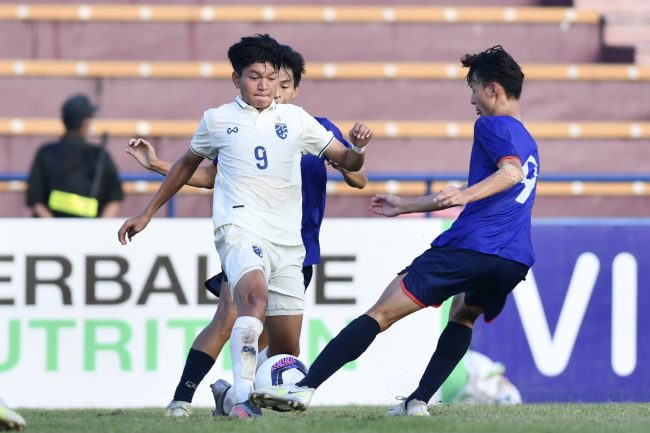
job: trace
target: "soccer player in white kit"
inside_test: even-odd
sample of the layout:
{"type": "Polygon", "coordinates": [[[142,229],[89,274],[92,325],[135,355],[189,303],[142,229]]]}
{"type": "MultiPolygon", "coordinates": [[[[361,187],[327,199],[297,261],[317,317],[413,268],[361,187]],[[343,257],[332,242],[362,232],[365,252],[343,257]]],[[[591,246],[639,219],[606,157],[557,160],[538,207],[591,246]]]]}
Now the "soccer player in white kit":
{"type": "Polygon", "coordinates": [[[253,388],[257,354],[257,344],[265,315],[288,316],[302,313],[304,306],[304,293],[302,265],[305,252],[301,237],[302,204],[300,162],[302,153],[324,156],[350,171],[358,171],[363,164],[365,147],[372,136],[372,131],[364,125],[355,124],[350,134],[353,147],[349,150],[302,108],[289,104],[274,104],[281,58],[280,45],[267,34],[243,38],[229,49],[228,55],[234,70],[232,79],[240,94],[234,102],[206,111],[192,140],[189,149],[174,165],[147,207],[141,214],[126,221],[119,230],[118,237],[122,245],[146,227],[155,212],[185,184],[204,158],[219,158],[213,203],[213,221],[215,229],[215,244],[224,270],[228,276],[238,315],[232,330],[230,342],[236,401],[230,415],[239,418],[250,418],[261,414],[260,410],[248,402],[248,397],[253,388]]]}

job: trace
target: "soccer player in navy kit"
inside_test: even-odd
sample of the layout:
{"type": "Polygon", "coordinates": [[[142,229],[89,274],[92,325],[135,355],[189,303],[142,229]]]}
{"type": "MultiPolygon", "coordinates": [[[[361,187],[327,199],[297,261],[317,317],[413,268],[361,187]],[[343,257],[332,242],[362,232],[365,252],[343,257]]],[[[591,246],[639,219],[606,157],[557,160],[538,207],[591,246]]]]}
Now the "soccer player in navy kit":
{"type": "Polygon", "coordinates": [[[455,206],[466,206],[451,228],[436,238],[429,249],[419,256],[392,281],[372,308],[349,324],[324,349],[310,368],[308,375],[295,385],[284,385],[255,390],[251,395],[251,401],[261,407],[289,406],[296,410],[306,409],[316,388],[348,362],[356,359],[370,346],[377,334],[387,329],[398,320],[427,306],[438,306],[448,298],[453,297],[448,323],[439,338],[437,347],[416,389],[398,405],[389,410],[388,415],[428,416],[427,403],[465,354],[470,345],[473,323],[482,313],[486,322],[495,319],[504,306],[508,294],[525,278],[534,258],[530,237],[531,217],[539,168],[539,157],[536,143],[521,122],[519,103],[524,75],[515,60],[499,45],[478,54],[463,56],[462,63],[468,70],[467,81],[472,91],[471,101],[480,117],[475,124],[468,183],[463,187],[450,186],[439,193],[424,197],[402,198],[391,195],[379,195],[373,198],[370,208],[374,213],[390,217],[406,213],[435,211],[455,206]]]}
{"type": "MultiPolygon", "coordinates": [[[[233,303],[227,283],[222,273],[206,282],[208,289],[220,297],[219,306],[212,321],[196,338],[188,355],[185,367],[172,401],[165,410],[166,415],[175,418],[189,416],[191,412],[190,403],[197,386],[210,370],[228,338],[236,318],[236,308],[233,303]]],[[[306,154],[301,157],[302,187],[302,239],[306,253],[303,265],[304,287],[308,286],[311,279],[313,266],[320,261],[319,232],[324,213],[327,176],[325,164],[327,158],[306,154]]],[[[302,314],[282,317],[282,322],[276,320],[274,316],[267,317],[265,329],[269,331],[271,343],[267,351],[259,351],[258,365],[268,357],[281,353],[299,354],[298,338],[302,323],[302,314]]],[[[305,64],[303,56],[287,46],[282,46],[282,67],[279,72],[278,90],[274,101],[279,104],[289,103],[297,96],[305,64]]],[[[127,151],[144,167],[166,175],[170,169],[171,163],[158,159],[153,146],[144,140],[131,140],[127,151]]],[[[217,407],[214,415],[228,415],[234,402],[225,396],[231,384],[219,379],[212,387],[217,407]]],[[[209,166],[199,168],[188,181],[189,185],[206,188],[213,188],[217,167],[217,157],[209,166]]],[[[368,181],[364,172],[350,172],[337,165],[348,185],[362,189],[368,181]]],[[[347,147],[351,147],[338,128],[327,119],[316,117],[317,121],[347,147]]],[[[261,348],[267,345],[266,331],[260,341],[261,348]]]]}

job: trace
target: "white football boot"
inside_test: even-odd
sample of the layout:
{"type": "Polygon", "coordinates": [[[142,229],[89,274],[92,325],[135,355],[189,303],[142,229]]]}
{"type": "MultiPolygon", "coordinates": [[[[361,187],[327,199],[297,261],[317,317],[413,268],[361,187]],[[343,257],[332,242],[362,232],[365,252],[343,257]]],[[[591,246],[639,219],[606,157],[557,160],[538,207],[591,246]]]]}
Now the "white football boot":
{"type": "Polygon", "coordinates": [[[191,403],[182,401],[176,401],[174,400],[169,403],[164,412],[164,416],[174,419],[184,418],[190,416],[192,412],[191,403]]]}
{"type": "Polygon", "coordinates": [[[294,384],[281,384],[283,385],[269,386],[254,390],[249,396],[249,400],[255,405],[261,408],[269,408],[279,411],[286,411],[290,410],[299,411],[303,411],[307,409],[316,390],[312,388],[298,386],[294,384]]]}
{"type": "Polygon", "coordinates": [[[26,427],[26,423],[23,417],[19,414],[6,406],[2,400],[0,400],[0,430],[8,429],[9,430],[22,430],[26,427]]]}
{"type": "Polygon", "coordinates": [[[387,411],[386,416],[431,416],[429,412],[427,407],[427,403],[422,401],[413,399],[414,400],[409,401],[408,406],[405,403],[407,398],[403,397],[397,397],[401,402],[387,411]]]}

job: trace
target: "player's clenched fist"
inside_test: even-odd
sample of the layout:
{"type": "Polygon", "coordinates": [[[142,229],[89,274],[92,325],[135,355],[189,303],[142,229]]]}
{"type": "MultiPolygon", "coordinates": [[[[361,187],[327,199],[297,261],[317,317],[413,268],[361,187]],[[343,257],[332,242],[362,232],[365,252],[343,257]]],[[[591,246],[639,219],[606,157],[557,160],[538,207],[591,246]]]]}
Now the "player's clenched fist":
{"type": "Polygon", "coordinates": [[[358,147],[362,147],[366,146],[372,137],[373,133],[372,129],[361,123],[357,122],[349,132],[349,137],[352,144],[358,147]]]}

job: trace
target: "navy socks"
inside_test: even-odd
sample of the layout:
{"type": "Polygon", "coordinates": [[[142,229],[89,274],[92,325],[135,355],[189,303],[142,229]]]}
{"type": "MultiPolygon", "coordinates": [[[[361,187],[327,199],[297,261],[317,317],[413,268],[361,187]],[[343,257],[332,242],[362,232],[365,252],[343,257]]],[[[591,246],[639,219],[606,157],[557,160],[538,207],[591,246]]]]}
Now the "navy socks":
{"type": "Polygon", "coordinates": [[[181,378],[174,395],[173,400],[177,401],[192,402],[193,396],[199,383],[200,383],[214,365],[215,361],[210,355],[198,350],[190,349],[188,354],[183,372],[181,378]]]}
{"type": "Polygon", "coordinates": [[[307,376],[296,384],[300,386],[306,386],[310,388],[316,388],[347,363],[356,359],[368,348],[380,331],[380,327],[377,321],[371,317],[364,314],[353,321],[344,328],[335,338],[331,340],[319,355],[311,366],[307,376]]]}
{"type": "Polygon", "coordinates": [[[461,360],[469,348],[472,336],[472,329],[466,326],[456,322],[449,322],[441,334],[438,341],[437,347],[419,383],[418,387],[407,399],[405,404],[414,399],[420,400],[427,403],[461,360]]]}

